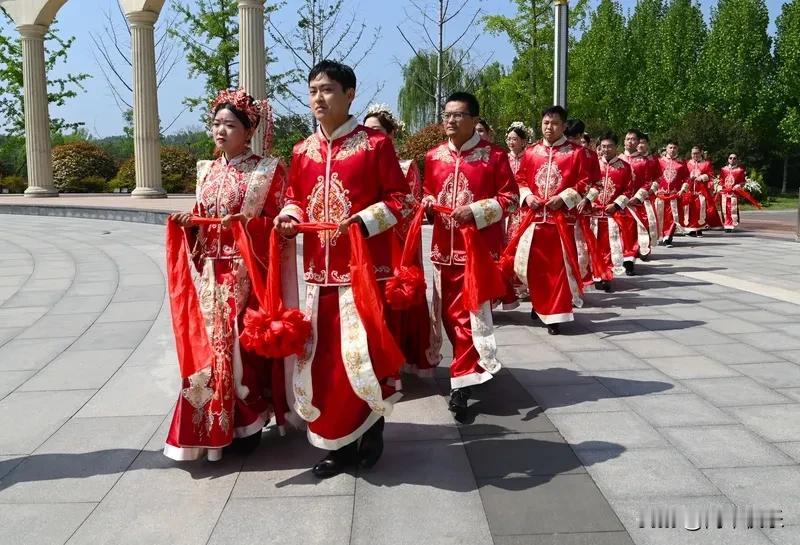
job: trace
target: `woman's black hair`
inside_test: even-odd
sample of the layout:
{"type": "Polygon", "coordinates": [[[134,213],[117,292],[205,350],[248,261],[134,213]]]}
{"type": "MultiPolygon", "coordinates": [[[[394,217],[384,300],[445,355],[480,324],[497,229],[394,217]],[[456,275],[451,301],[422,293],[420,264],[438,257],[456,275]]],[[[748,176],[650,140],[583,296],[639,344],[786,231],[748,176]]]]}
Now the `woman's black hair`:
{"type": "Polygon", "coordinates": [[[513,127],[515,128],[510,128],[508,132],[512,132],[516,134],[519,138],[526,142],[527,142],[528,138],[528,136],[527,132],[523,129],[518,127],[513,127]]]}
{"type": "Polygon", "coordinates": [[[215,117],[220,110],[227,110],[233,113],[237,119],[241,122],[246,129],[251,129],[252,127],[250,120],[246,114],[229,103],[224,103],[219,105],[214,112],[215,117]]]}
{"type": "Polygon", "coordinates": [[[368,113],[364,118],[364,122],[370,118],[376,118],[379,122],[382,127],[386,130],[387,134],[392,135],[396,132],[398,128],[397,123],[393,120],[389,114],[383,111],[375,111],[377,112],[368,113]]]}

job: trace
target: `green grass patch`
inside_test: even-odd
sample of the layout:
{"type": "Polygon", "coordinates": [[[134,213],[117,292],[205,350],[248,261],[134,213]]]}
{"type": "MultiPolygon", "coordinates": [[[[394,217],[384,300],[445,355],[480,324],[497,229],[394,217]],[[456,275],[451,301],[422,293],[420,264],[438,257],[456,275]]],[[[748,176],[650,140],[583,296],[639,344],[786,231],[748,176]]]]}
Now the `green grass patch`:
{"type": "MultiPolygon", "coordinates": [[[[771,196],[761,202],[764,209],[775,210],[797,209],[798,205],[798,195],[783,194],[783,195],[771,196]]],[[[742,199],[740,199],[740,206],[742,210],[752,210],[756,208],[742,199]]]]}

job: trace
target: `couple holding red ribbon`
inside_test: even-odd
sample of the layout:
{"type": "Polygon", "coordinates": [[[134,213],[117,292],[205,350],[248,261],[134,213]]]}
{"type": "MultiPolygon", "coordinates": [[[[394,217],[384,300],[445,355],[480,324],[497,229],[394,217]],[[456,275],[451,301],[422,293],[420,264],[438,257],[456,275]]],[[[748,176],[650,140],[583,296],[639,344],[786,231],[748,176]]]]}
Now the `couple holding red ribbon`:
{"type": "MultiPolygon", "coordinates": [[[[356,79],[352,69],[339,63],[324,60],[309,73],[309,102],[320,129],[296,145],[288,174],[278,159],[254,156],[247,144],[261,121],[271,123],[267,106],[241,91],[222,91],[212,105],[212,131],[220,157],[198,165],[197,203],[191,214],[174,214],[169,221],[167,247],[169,290],[182,385],[164,452],[175,460],[220,459],[224,447],[251,452],[259,443],[262,428],[274,415],[279,426],[288,420],[307,421],[310,444],[330,452],[311,469],[320,478],[330,477],[353,465],[372,467],[382,455],[384,419],[399,396],[394,380],[406,361],[396,327],[398,313],[427,306],[419,250],[422,214],[399,162],[391,139],[382,131],[361,125],[348,111],[355,95],[356,79]],[[298,302],[294,237],[303,234],[305,305],[298,302]],[[402,252],[397,251],[396,230],[407,234],[402,252]],[[192,265],[200,275],[199,287],[194,287],[192,265]]],[[[438,307],[455,348],[454,387],[465,381],[482,382],[498,370],[489,303],[504,291],[495,262],[503,244],[500,220],[517,201],[517,189],[502,151],[474,139],[474,127],[466,141],[450,152],[455,171],[448,182],[432,172],[426,181],[425,195],[444,195],[443,188],[449,186],[453,198],[423,209],[437,216],[434,239],[446,237],[449,245],[436,244],[438,307]]],[[[413,362],[426,369],[440,361],[439,346],[434,341],[427,351],[429,362],[413,362]]]]}

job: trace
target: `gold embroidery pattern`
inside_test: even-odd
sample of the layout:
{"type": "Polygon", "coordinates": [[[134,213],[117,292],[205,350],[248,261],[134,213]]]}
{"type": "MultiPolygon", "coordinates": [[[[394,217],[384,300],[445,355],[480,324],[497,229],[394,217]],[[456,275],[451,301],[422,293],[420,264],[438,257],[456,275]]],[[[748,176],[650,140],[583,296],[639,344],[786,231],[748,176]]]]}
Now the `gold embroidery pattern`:
{"type": "Polygon", "coordinates": [[[306,281],[323,282],[325,281],[327,274],[327,269],[322,269],[319,273],[315,272],[315,268],[312,263],[304,273],[304,278],[306,281]]]}
{"type": "Polygon", "coordinates": [[[368,134],[364,131],[358,131],[357,133],[347,139],[343,142],[334,159],[337,160],[345,160],[362,151],[370,151],[374,149],[369,140],[368,134]]]}
{"type": "Polygon", "coordinates": [[[272,183],[278,162],[276,158],[263,159],[249,176],[241,212],[248,217],[254,217],[260,215],[261,211],[264,207],[267,195],[272,183]]]}
{"type": "Polygon", "coordinates": [[[295,410],[304,420],[310,422],[319,417],[319,411],[311,403],[313,396],[311,371],[310,366],[315,355],[317,336],[317,318],[314,313],[317,299],[317,288],[308,284],[306,294],[305,317],[312,321],[312,330],[304,346],[303,354],[296,358],[293,376],[293,390],[295,397],[295,410]]]}
{"type": "Polygon", "coordinates": [[[320,151],[320,147],[319,140],[316,134],[312,134],[304,140],[298,151],[299,153],[304,155],[313,161],[321,164],[323,161],[320,151]]]}
{"type": "Polygon", "coordinates": [[[477,313],[470,313],[470,322],[474,346],[479,355],[479,359],[478,364],[487,371],[493,374],[497,373],[502,367],[496,356],[497,350],[493,327],[493,323],[490,306],[487,304],[483,304],[477,313]]]}
{"type": "Polygon", "coordinates": [[[499,206],[494,199],[484,199],[477,202],[481,210],[484,217],[484,221],[486,225],[490,225],[499,221],[501,214],[498,210],[499,206]]]}
{"type": "Polygon", "coordinates": [[[674,179],[675,179],[677,175],[677,171],[672,163],[668,163],[667,167],[663,171],[663,177],[667,183],[672,183],[674,179]]]}
{"type": "Polygon", "coordinates": [[[212,397],[214,392],[208,385],[211,379],[211,367],[202,369],[188,377],[189,387],[182,390],[183,397],[188,401],[190,405],[196,409],[202,408],[212,397]]]}
{"type": "MultiPolygon", "coordinates": [[[[306,210],[309,222],[325,222],[340,223],[350,217],[352,205],[348,196],[350,190],[344,189],[342,181],[338,178],[338,173],[332,173],[330,181],[327,185],[325,179],[322,175],[317,178],[317,182],[311,192],[306,210]]],[[[340,234],[338,230],[320,231],[317,234],[322,245],[336,246],[336,242],[340,234]]]]}
{"type": "Polygon", "coordinates": [[[432,160],[448,163],[453,163],[455,162],[451,152],[446,144],[442,144],[435,150],[432,156],[432,160]]]}
{"type": "Polygon", "coordinates": [[[370,358],[366,332],[357,313],[354,302],[352,288],[339,288],[342,349],[342,357],[347,375],[354,393],[361,399],[367,403],[372,410],[382,416],[386,416],[388,405],[384,403],[380,386],[374,372],[370,358]]]}
{"type": "Polygon", "coordinates": [[[489,161],[490,153],[490,148],[481,146],[476,148],[469,153],[464,159],[466,163],[481,162],[486,163],[489,161]]]}
{"type": "Polygon", "coordinates": [[[550,197],[562,183],[562,175],[558,166],[555,162],[550,162],[552,163],[542,165],[535,175],[535,184],[539,191],[539,195],[543,197],[550,197]]]}
{"type": "MultiPolygon", "coordinates": [[[[450,173],[443,184],[436,201],[439,205],[456,208],[473,203],[474,195],[469,189],[469,182],[463,172],[459,172],[457,182],[454,173],[450,173]]],[[[453,225],[452,220],[446,215],[439,214],[439,217],[442,221],[445,229],[451,229],[453,225]]]]}

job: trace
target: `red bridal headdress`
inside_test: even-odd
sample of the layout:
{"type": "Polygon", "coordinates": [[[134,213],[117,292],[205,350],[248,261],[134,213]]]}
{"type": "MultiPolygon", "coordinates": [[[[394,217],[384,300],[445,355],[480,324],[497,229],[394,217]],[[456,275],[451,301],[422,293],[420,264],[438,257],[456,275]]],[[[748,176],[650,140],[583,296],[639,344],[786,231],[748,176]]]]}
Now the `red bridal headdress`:
{"type": "Polygon", "coordinates": [[[213,124],[213,119],[218,108],[224,104],[228,104],[245,114],[250,122],[252,130],[255,130],[261,122],[265,128],[264,132],[263,143],[264,152],[268,153],[271,149],[273,133],[273,120],[272,109],[267,99],[259,100],[255,99],[243,89],[228,89],[220,91],[215,99],[211,102],[209,116],[209,125],[213,124]]]}

